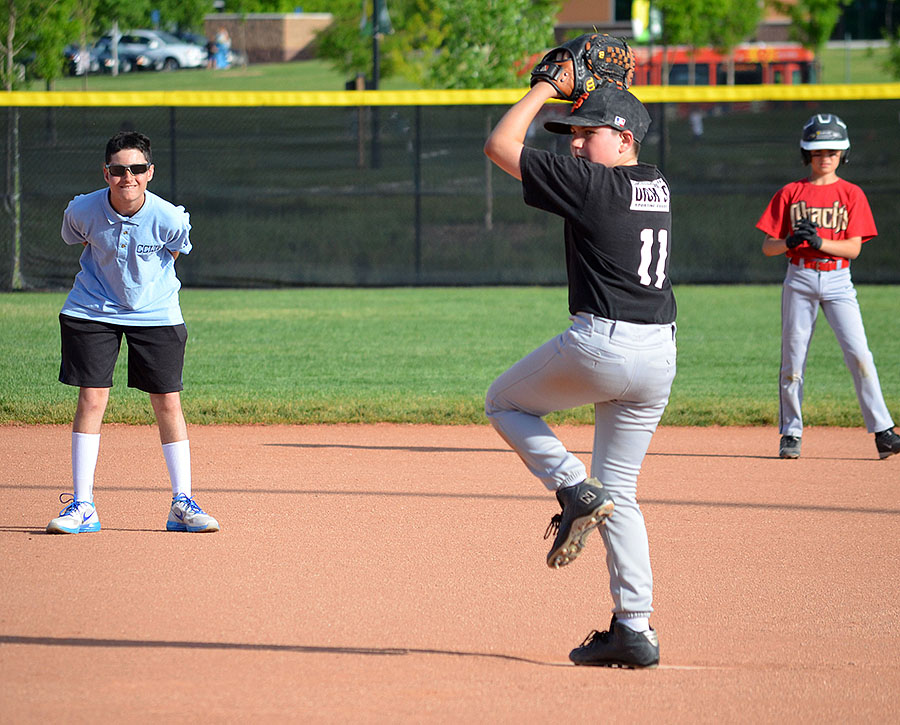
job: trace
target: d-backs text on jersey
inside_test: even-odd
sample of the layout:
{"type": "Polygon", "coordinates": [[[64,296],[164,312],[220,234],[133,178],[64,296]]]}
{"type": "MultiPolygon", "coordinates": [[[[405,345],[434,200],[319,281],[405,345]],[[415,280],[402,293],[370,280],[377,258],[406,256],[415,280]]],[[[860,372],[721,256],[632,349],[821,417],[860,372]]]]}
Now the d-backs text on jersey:
{"type": "Polygon", "coordinates": [[[670,208],[670,191],[664,179],[659,178],[649,181],[631,179],[632,191],[632,199],[630,209],[634,211],[669,212],[670,208]]]}
{"type": "Polygon", "coordinates": [[[831,207],[820,208],[816,207],[808,207],[806,202],[802,200],[790,205],[789,213],[792,227],[796,226],[797,221],[803,218],[807,218],[819,227],[839,232],[846,231],[849,221],[849,212],[847,206],[836,200],[831,207]]]}

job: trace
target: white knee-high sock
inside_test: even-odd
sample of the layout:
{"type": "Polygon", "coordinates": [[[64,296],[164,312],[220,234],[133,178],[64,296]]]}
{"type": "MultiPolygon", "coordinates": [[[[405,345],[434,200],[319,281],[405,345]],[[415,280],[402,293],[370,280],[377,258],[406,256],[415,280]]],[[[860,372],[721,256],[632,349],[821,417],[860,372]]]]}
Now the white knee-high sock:
{"type": "Polygon", "coordinates": [[[99,454],[100,434],[91,434],[72,432],[71,453],[73,485],[73,494],[76,501],[86,501],[93,502],[93,485],[96,466],[99,454]]]}
{"type": "Polygon", "coordinates": [[[191,476],[190,449],[188,440],[183,440],[162,445],[172,487],[173,497],[182,493],[191,498],[191,476]]]}

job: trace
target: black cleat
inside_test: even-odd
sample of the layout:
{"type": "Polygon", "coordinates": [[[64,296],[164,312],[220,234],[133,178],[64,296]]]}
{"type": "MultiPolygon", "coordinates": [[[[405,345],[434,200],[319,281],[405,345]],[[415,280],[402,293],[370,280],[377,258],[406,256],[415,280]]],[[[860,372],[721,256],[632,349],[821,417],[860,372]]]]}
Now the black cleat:
{"type": "Polygon", "coordinates": [[[580,646],[571,651],[569,658],[575,665],[638,669],[646,668],[651,669],[659,665],[659,644],[656,632],[652,628],[645,632],[637,632],[620,622],[613,616],[609,631],[600,632],[592,631],[580,646]]]}
{"type": "Polygon", "coordinates": [[[780,458],[787,459],[796,459],[800,457],[801,449],[801,438],[797,436],[782,435],[780,443],[779,454],[780,458]]]}
{"type": "Polygon", "coordinates": [[[893,455],[900,453],[900,436],[895,433],[893,427],[875,434],[875,440],[878,453],[881,460],[893,455]]]}
{"type": "Polygon", "coordinates": [[[543,538],[547,539],[555,530],[556,536],[551,549],[547,556],[547,565],[554,569],[569,564],[580,554],[589,533],[603,524],[614,509],[614,502],[597,479],[589,478],[579,484],[557,490],[556,495],[562,510],[561,514],[556,514],[551,520],[543,538]]]}

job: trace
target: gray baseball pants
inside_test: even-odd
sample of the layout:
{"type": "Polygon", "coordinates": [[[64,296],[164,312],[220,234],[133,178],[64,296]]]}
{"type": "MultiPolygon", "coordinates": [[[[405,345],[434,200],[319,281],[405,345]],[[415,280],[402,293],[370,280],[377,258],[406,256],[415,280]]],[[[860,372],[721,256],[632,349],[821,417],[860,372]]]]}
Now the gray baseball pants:
{"type": "Polygon", "coordinates": [[[869,349],[855,289],[852,282],[849,268],[822,272],[789,264],[784,283],[782,297],[782,355],[780,381],[780,435],[802,436],[803,426],[801,409],[803,398],[803,383],[809,347],[820,306],[843,352],[845,362],[851,373],[864,422],[869,433],[880,432],[894,425],[884,400],[872,354],[869,349]]]}
{"type": "Polygon", "coordinates": [[[646,526],[636,498],[637,478],[652,437],[667,404],[676,369],[675,324],[648,325],[606,320],[582,312],[572,317],[572,326],[515,364],[492,383],[486,396],[486,414],[499,434],[515,450],[531,472],[550,490],[579,483],[586,478],[586,466],[565,448],[542,418],[550,412],[593,403],[596,421],[590,474],[599,480],[612,496],[616,508],[601,531],[607,552],[607,564],[615,614],[621,617],[649,617],[652,611],[652,575],[646,526]]]}

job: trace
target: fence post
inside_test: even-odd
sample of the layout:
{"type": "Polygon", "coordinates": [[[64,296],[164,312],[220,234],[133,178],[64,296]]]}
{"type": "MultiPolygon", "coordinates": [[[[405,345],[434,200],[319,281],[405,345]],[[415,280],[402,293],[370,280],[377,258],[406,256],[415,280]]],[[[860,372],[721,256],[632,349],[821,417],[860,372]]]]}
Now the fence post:
{"type": "Polygon", "coordinates": [[[24,289],[25,284],[21,269],[21,243],[22,239],[21,226],[21,161],[20,154],[19,121],[19,107],[9,107],[8,112],[7,151],[7,192],[5,202],[6,209],[11,214],[13,243],[12,266],[10,284],[11,289],[16,290],[24,289]]]}
{"type": "MultiPolygon", "coordinates": [[[[484,221],[486,230],[492,230],[493,226],[493,195],[492,184],[493,164],[489,158],[485,155],[485,212],[484,221]]],[[[486,117],[485,140],[491,134],[492,128],[492,120],[491,115],[489,112],[486,117]]]]}
{"type": "Polygon", "coordinates": [[[422,223],[421,216],[422,179],[421,168],[421,106],[416,106],[414,116],[415,120],[414,141],[414,211],[415,237],[414,252],[416,281],[421,282],[422,242],[421,227],[422,223]]]}
{"type": "Polygon", "coordinates": [[[170,136],[170,199],[173,203],[177,203],[177,172],[176,161],[177,157],[176,148],[176,107],[170,107],[170,122],[169,126],[170,136]]]}
{"type": "MultiPolygon", "coordinates": [[[[365,106],[358,106],[357,123],[357,140],[358,162],[358,168],[362,169],[365,168],[365,140],[364,138],[365,106]]],[[[360,91],[365,90],[365,76],[361,73],[357,73],[355,81],[355,90],[360,91]]]]}

